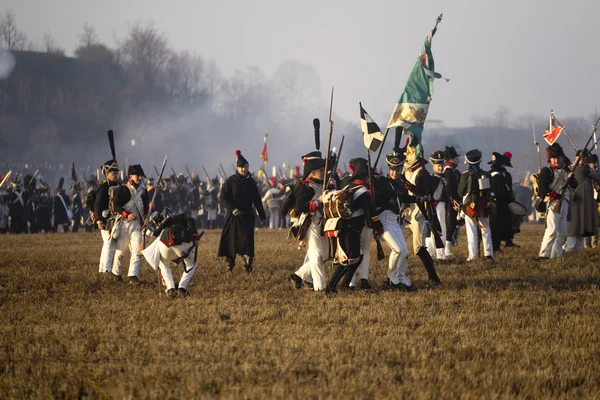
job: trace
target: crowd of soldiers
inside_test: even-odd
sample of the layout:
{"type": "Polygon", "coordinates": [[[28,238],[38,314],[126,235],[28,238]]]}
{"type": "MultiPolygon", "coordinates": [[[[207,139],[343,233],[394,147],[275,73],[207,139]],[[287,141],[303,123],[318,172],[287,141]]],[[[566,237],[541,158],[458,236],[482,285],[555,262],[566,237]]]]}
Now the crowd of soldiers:
{"type": "Polygon", "coordinates": [[[539,259],[562,257],[563,250],[579,250],[597,245],[598,206],[597,189],[600,179],[597,156],[581,150],[572,163],[557,143],[547,148],[547,166],[534,175],[532,190],[525,184],[515,184],[507,168],[512,167],[512,154],[493,152],[486,168],[482,152],[474,148],[464,154],[465,171],[459,172],[461,155],[451,146],[436,150],[427,157],[405,146],[385,156],[388,174],[379,174],[365,158],[350,159],[348,174],[341,174],[333,151],[326,159],[319,150],[302,155],[303,172],[298,171],[289,181],[278,177],[267,178],[262,168],[262,180],[248,172],[249,164],[238,150],[234,175],[202,181],[195,175],[172,174],[157,182],[145,174],[141,165],[129,165],[126,179],[113,158],[102,165],[103,181],[92,175],[83,185],[74,178],[67,195],[62,177],[53,195],[47,183],[34,175],[4,177],[0,191],[0,233],[77,232],[84,221],[85,231],[101,230],[103,243],[99,272],[112,274],[114,280],[121,281],[122,262],[127,251],[131,254],[127,280],[137,284],[142,254],[161,274],[168,296],[187,295],[187,286],[195,271],[199,229],[223,228],[217,256],[225,258],[228,270],[233,272],[237,255],[241,255],[247,274],[253,271],[255,229],[260,226],[273,229],[290,228],[290,234],[298,240],[298,248],[307,248],[304,263],[289,277],[294,286],[335,292],[340,282],[343,289],[370,288],[369,273],[371,239],[377,241],[378,259],[384,258],[382,242],[390,249],[387,285],[408,291],[414,289],[406,271],[409,252],[404,233],[412,236],[412,252],[422,263],[433,286],[441,283],[434,263],[452,259],[462,225],[466,233],[468,262],[480,258],[480,246],[485,260],[491,260],[504,247],[519,247],[512,240],[533,206],[546,223],[544,237],[538,255],[539,259]],[[178,284],[173,280],[170,263],[174,258],[184,265],[184,272],[178,284]],[[333,261],[335,271],[327,280],[324,264],[333,261]],[[144,245],[146,237],[152,234],[158,238],[148,248],[144,245]]]}

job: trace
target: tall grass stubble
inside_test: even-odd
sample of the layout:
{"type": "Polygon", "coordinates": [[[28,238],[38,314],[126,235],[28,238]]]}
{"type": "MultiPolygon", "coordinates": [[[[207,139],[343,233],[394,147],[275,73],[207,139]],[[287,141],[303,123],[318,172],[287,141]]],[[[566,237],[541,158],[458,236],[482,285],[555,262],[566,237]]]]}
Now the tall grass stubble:
{"type": "Polygon", "coordinates": [[[305,253],[285,242],[285,232],[257,231],[255,272],[248,277],[239,264],[231,275],[223,262],[215,257],[220,231],[209,231],[200,244],[199,268],[191,284],[190,297],[171,300],[162,295],[156,274],[144,261],[140,277],[144,285],[137,287],[112,282],[97,273],[101,241],[99,233],[0,236],[0,398],[92,398],[150,398],[205,397],[242,398],[323,398],[348,396],[354,398],[413,397],[417,398],[492,397],[600,397],[600,315],[598,249],[568,255],[561,261],[534,262],[544,227],[527,225],[516,239],[522,248],[505,250],[492,262],[465,263],[466,250],[464,230],[455,262],[437,265],[444,286],[428,290],[425,272],[415,256],[409,256],[409,273],[419,291],[410,294],[384,288],[388,260],[376,262],[372,248],[371,279],[374,289],[343,292],[333,296],[293,288],[287,277],[301,264],[305,253]]]}

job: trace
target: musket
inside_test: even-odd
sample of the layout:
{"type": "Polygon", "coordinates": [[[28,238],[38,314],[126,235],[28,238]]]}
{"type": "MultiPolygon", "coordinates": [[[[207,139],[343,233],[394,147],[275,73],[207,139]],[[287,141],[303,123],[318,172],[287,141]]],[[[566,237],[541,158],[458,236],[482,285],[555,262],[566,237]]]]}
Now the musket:
{"type": "Polygon", "coordinates": [[[332,119],[332,110],[333,104],[334,88],[332,87],[330,103],[329,118],[329,125],[328,142],[326,155],[325,162],[325,167],[323,183],[322,192],[324,192],[329,183],[328,179],[329,179],[328,169],[329,165],[331,145],[331,141],[333,132],[333,127],[334,123],[332,119]]]}
{"type": "Polygon", "coordinates": [[[343,135],[341,141],[338,153],[336,156],[336,163],[334,167],[333,171],[336,172],[338,167],[342,152],[344,143],[345,135],[343,135]]]}
{"type": "Polygon", "coordinates": [[[538,157],[538,166],[539,164],[538,174],[539,174],[542,168],[541,159],[540,149],[539,142],[538,143],[536,139],[535,132],[534,122],[532,119],[532,129],[534,145],[536,146],[538,157]]]}
{"type": "MultiPolygon", "coordinates": [[[[580,163],[591,141],[595,134],[595,127],[600,120],[600,117],[594,125],[593,131],[581,152],[581,154],[577,159],[575,163],[572,168],[572,172],[574,172],[576,168],[580,163]]],[[[563,185],[560,191],[560,196],[553,210],[556,214],[560,212],[561,205],[564,194],[568,187],[569,179],[567,179],[563,185]]]]}
{"type": "MultiPolygon", "coordinates": [[[[596,134],[596,123],[593,127],[594,139],[595,144],[594,145],[596,152],[596,156],[598,156],[598,142],[596,134]]],[[[599,172],[600,170],[600,163],[596,163],[596,168],[599,172]]],[[[595,116],[597,119],[597,106],[595,109],[595,116]]]]}
{"type": "Polygon", "coordinates": [[[12,170],[9,170],[0,184],[0,190],[10,178],[10,177],[12,174],[12,170]]]}
{"type": "Polygon", "coordinates": [[[202,166],[203,172],[205,173],[207,180],[207,185],[211,183],[211,180],[209,175],[204,166],[203,164],[202,166]]]}
{"type": "Polygon", "coordinates": [[[220,162],[219,166],[222,177],[225,180],[227,177],[227,175],[224,168],[220,162]]]}
{"type": "MultiPolygon", "coordinates": [[[[157,170],[156,166],[153,165],[153,168],[157,176],[159,175],[159,171],[157,170]]],[[[158,182],[157,183],[158,185],[158,182]]]]}
{"type": "Polygon", "coordinates": [[[188,167],[187,164],[184,164],[186,171],[187,172],[191,182],[193,179],[188,167]]]}
{"type": "Polygon", "coordinates": [[[28,184],[28,187],[24,189],[28,189],[31,186],[32,182],[35,182],[35,179],[39,172],[39,169],[37,169],[31,178],[28,184]]]}
{"type": "Polygon", "coordinates": [[[477,218],[468,213],[466,209],[466,205],[462,205],[455,200],[453,198],[452,202],[453,204],[453,208],[457,211],[463,211],[464,216],[465,215],[473,221],[481,230],[485,231],[486,229],[477,218]]]}
{"type": "MultiPolygon", "coordinates": [[[[145,248],[146,242],[146,229],[155,204],[154,204],[157,194],[161,187],[157,184],[154,188],[154,192],[151,200],[149,209],[147,213],[141,230],[142,234],[142,242],[138,250],[138,255],[140,255],[145,248]]],[[[168,160],[168,156],[166,154],[165,156],[157,182],[161,180],[168,160]]]]}

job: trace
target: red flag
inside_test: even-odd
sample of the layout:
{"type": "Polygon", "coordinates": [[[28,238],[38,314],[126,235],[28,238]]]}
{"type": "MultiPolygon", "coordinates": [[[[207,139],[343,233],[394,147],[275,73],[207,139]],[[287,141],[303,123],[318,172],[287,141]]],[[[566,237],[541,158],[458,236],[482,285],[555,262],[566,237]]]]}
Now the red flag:
{"type": "Polygon", "coordinates": [[[268,163],[268,159],[267,142],[267,138],[268,134],[267,133],[264,137],[264,144],[263,149],[260,156],[263,161],[262,160],[263,164],[264,164],[268,163]]]}
{"type": "Polygon", "coordinates": [[[544,140],[551,146],[558,138],[564,129],[562,125],[555,116],[554,112],[551,112],[548,129],[545,130],[543,136],[544,140]]]}

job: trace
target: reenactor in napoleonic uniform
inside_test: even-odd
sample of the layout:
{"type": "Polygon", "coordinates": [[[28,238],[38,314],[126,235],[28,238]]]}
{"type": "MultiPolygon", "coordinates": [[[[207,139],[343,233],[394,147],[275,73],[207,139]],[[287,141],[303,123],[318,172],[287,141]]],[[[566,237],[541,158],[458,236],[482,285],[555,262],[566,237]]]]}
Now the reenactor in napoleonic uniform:
{"type": "Polygon", "coordinates": [[[9,204],[10,230],[11,233],[27,233],[27,225],[24,216],[24,212],[27,199],[22,189],[20,181],[14,180],[11,177],[11,187],[9,204]]]}
{"type": "Polygon", "coordinates": [[[71,202],[69,198],[66,194],[64,188],[63,189],[64,178],[60,177],[59,185],[56,190],[54,204],[54,219],[53,228],[54,232],[57,232],[59,226],[62,226],[64,233],[68,233],[72,215],[70,215],[71,211],[71,202]]]}
{"type": "Polygon", "coordinates": [[[493,252],[492,237],[490,228],[487,203],[491,200],[490,185],[490,176],[488,172],[482,170],[480,166],[482,154],[477,148],[466,153],[465,158],[465,163],[469,165],[468,170],[462,173],[458,189],[458,193],[462,198],[462,204],[474,213],[472,218],[466,216],[465,223],[468,245],[468,261],[474,260],[478,257],[479,251],[478,227],[477,220],[481,226],[484,254],[487,259],[493,259],[493,252]]]}
{"type": "Polygon", "coordinates": [[[165,287],[165,292],[171,299],[177,296],[184,297],[189,296],[188,286],[197,269],[196,256],[199,238],[194,218],[185,214],[173,215],[167,207],[162,213],[154,213],[150,223],[154,236],[158,238],[146,249],[142,253],[152,268],[160,270],[162,280],[165,287]],[[183,272],[177,284],[174,279],[171,266],[172,262],[183,265],[183,272]],[[155,221],[158,225],[152,226],[155,221]]]}
{"type": "Polygon", "coordinates": [[[53,232],[52,220],[52,215],[53,199],[50,193],[49,189],[49,185],[44,181],[40,179],[40,184],[37,190],[38,203],[37,210],[38,229],[40,232],[43,231],[47,233],[53,232]]]}
{"type": "Polygon", "coordinates": [[[229,272],[233,271],[237,254],[241,255],[245,265],[245,271],[250,274],[253,270],[254,247],[255,207],[261,220],[265,221],[266,217],[256,183],[248,171],[248,163],[239,150],[237,150],[236,173],[228,178],[222,186],[220,199],[227,209],[227,214],[218,249],[217,257],[225,257],[229,272]]]}
{"type": "Polygon", "coordinates": [[[515,200],[512,191],[512,181],[506,174],[506,167],[512,167],[509,159],[502,154],[493,151],[492,160],[487,164],[491,164],[490,171],[490,189],[493,194],[492,202],[494,203],[493,212],[490,219],[490,225],[492,237],[493,250],[496,251],[500,250],[501,241],[508,241],[512,242],[512,217],[509,208],[509,203],[515,200]]]}
{"type": "Polygon", "coordinates": [[[457,204],[459,205],[463,202],[457,192],[461,174],[458,170],[459,156],[454,146],[446,146],[444,153],[444,165],[443,174],[446,184],[446,192],[449,204],[446,205],[446,218],[445,257],[453,257],[452,247],[458,245],[458,235],[460,227],[459,220],[459,214],[457,204]]]}
{"type": "Polygon", "coordinates": [[[391,251],[388,264],[388,278],[387,283],[390,287],[410,291],[414,290],[411,280],[407,278],[408,249],[401,226],[401,218],[402,210],[409,204],[415,202],[415,197],[409,195],[404,185],[400,180],[403,166],[406,160],[404,153],[399,151],[395,151],[386,155],[386,160],[389,170],[388,176],[381,176],[376,179],[375,200],[376,212],[383,227],[383,233],[381,238],[389,247],[391,251]]]}
{"type": "Polygon", "coordinates": [[[113,229],[113,237],[117,236],[112,245],[115,250],[115,256],[118,262],[113,265],[113,272],[117,281],[121,281],[121,262],[125,251],[130,251],[130,261],[128,273],[128,282],[132,284],[139,284],[139,271],[141,256],[139,253],[142,242],[142,233],[141,229],[147,213],[149,209],[149,202],[147,190],[143,181],[145,174],[141,165],[129,165],[128,174],[129,178],[126,183],[116,186],[112,189],[113,193],[113,212],[115,215],[115,226],[113,229]]]}
{"type": "Polygon", "coordinates": [[[298,218],[299,229],[298,238],[300,242],[299,247],[306,243],[307,251],[303,265],[294,273],[289,276],[297,289],[303,288],[304,282],[310,283],[315,291],[325,290],[327,286],[325,275],[325,261],[329,256],[329,243],[327,238],[322,236],[323,222],[324,223],[322,198],[325,161],[318,150],[303,156],[304,172],[302,179],[295,184],[293,191],[294,206],[293,211],[298,218]]]}
{"type": "Polygon", "coordinates": [[[578,185],[573,176],[575,174],[569,170],[564,152],[561,146],[557,143],[554,143],[546,149],[546,154],[549,165],[541,169],[538,179],[539,192],[542,200],[541,204],[545,205],[545,210],[540,210],[546,212],[546,226],[539,253],[539,259],[558,258],[562,257],[563,251],[563,247],[566,242],[567,236],[567,219],[570,205],[573,195],[573,189],[578,185]]]}
{"type": "Polygon", "coordinates": [[[103,244],[100,257],[99,268],[99,273],[110,273],[116,277],[116,275],[112,274],[115,250],[111,244],[113,240],[111,236],[111,232],[113,228],[114,220],[110,214],[110,202],[109,189],[118,185],[119,167],[116,160],[109,160],[102,165],[102,171],[106,178],[99,185],[95,193],[93,213],[95,221],[101,233],[103,244]]]}
{"type": "MultiPolygon", "coordinates": [[[[429,159],[432,165],[433,171],[430,178],[430,191],[432,206],[434,210],[441,229],[441,237],[443,242],[447,236],[446,217],[446,208],[451,206],[449,204],[449,197],[447,193],[447,184],[443,172],[445,159],[444,152],[438,149],[431,154],[429,159]]],[[[434,234],[432,231],[425,242],[430,255],[440,260],[446,260],[445,249],[445,245],[441,248],[436,248],[434,234]]]]}

